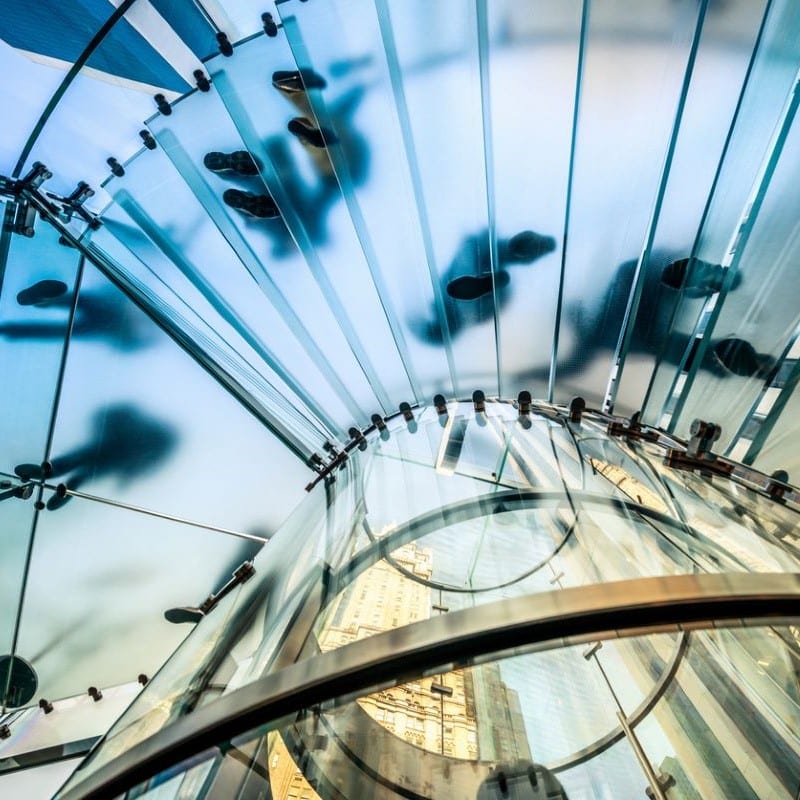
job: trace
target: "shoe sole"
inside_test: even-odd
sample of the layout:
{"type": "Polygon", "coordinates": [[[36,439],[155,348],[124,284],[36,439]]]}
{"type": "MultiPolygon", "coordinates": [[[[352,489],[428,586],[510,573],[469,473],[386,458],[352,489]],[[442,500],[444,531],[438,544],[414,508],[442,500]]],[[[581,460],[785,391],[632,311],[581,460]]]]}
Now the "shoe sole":
{"type": "Polygon", "coordinates": [[[253,157],[248,153],[244,151],[236,151],[230,154],[218,152],[209,152],[204,158],[204,165],[211,171],[216,173],[233,172],[247,177],[259,175],[259,168],[257,163],[253,157]]]}
{"type": "Polygon", "coordinates": [[[446,290],[448,295],[455,300],[466,301],[476,300],[492,293],[495,288],[502,288],[508,285],[509,277],[507,272],[499,272],[494,275],[490,273],[482,276],[465,276],[455,279],[447,284],[446,290]]]}
{"type": "Polygon", "coordinates": [[[40,303],[60,297],[66,294],[68,288],[65,282],[54,280],[43,280],[19,292],[16,299],[18,304],[24,306],[34,305],[40,303]]]}
{"type": "Polygon", "coordinates": [[[295,118],[288,123],[288,130],[303,143],[318,149],[325,149],[327,145],[325,138],[321,130],[312,126],[301,118],[295,118]]]}
{"type": "Polygon", "coordinates": [[[273,73],[272,80],[273,87],[286,94],[292,94],[304,92],[308,89],[321,89],[326,88],[327,84],[324,78],[310,70],[301,71],[277,71],[273,73]]]}
{"type": "Polygon", "coordinates": [[[271,219],[280,216],[280,213],[276,206],[267,198],[263,196],[263,200],[259,200],[258,196],[248,194],[237,190],[227,190],[223,195],[223,200],[226,205],[251,217],[262,219],[271,219]]]}

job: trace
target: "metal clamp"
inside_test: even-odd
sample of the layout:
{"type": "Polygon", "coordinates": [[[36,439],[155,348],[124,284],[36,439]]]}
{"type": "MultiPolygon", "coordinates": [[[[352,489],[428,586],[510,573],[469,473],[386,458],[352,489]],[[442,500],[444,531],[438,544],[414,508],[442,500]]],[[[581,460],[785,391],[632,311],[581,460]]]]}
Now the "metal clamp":
{"type": "Polygon", "coordinates": [[[637,410],[627,421],[623,420],[615,420],[609,423],[607,430],[608,435],[655,442],[659,441],[659,435],[657,431],[643,426],[640,424],[641,412],[637,410]]]}

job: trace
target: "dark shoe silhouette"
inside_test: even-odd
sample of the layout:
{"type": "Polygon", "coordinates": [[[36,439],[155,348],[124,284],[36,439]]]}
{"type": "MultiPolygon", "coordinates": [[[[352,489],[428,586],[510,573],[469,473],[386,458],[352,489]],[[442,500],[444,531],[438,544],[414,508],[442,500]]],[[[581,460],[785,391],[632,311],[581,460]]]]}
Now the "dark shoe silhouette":
{"type": "Polygon", "coordinates": [[[300,140],[304,144],[321,149],[335,142],[335,138],[331,132],[318,128],[308,119],[304,117],[298,117],[291,120],[288,124],[288,130],[300,140]]]}
{"type": "Polygon", "coordinates": [[[62,507],[71,500],[71,496],[68,493],[68,488],[66,484],[60,482],[57,486],[53,494],[47,502],[46,507],[49,510],[56,510],[62,507]]]}
{"type": "Polygon", "coordinates": [[[322,89],[326,87],[326,81],[318,74],[310,69],[304,69],[292,71],[281,70],[273,72],[272,83],[274,87],[283,93],[289,95],[300,92],[304,92],[308,89],[322,89]]]}
{"type": "Polygon", "coordinates": [[[478,276],[463,276],[450,281],[446,288],[447,294],[454,299],[465,301],[474,300],[492,293],[493,288],[502,288],[508,285],[511,277],[507,271],[501,270],[494,274],[488,273],[478,276]]]}
{"type": "Polygon", "coordinates": [[[68,503],[72,498],[68,495],[61,496],[57,494],[53,494],[47,502],[46,505],[47,510],[52,511],[60,509],[68,503]]]}
{"type": "Polygon", "coordinates": [[[22,480],[26,480],[41,479],[47,477],[41,464],[19,464],[14,469],[15,474],[22,480]]]}
{"type": "Polygon", "coordinates": [[[257,176],[260,171],[260,164],[248,151],[235,151],[229,154],[218,152],[210,152],[205,155],[204,160],[204,166],[215,173],[232,172],[245,176],[257,176]]]}
{"type": "Polygon", "coordinates": [[[729,338],[714,342],[712,349],[712,353],[716,366],[723,369],[726,373],[744,377],[750,377],[767,378],[774,370],[776,363],[774,358],[767,354],[758,353],[750,343],[744,340],[736,338],[729,338]]]}
{"type": "MultiPolygon", "coordinates": [[[[720,291],[727,270],[720,265],[710,263],[699,259],[683,258],[675,261],[665,267],[661,276],[661,282],[666,285],[678,290],[683,289],[690,297],[700,297],[720,291]]],[[[741,284],[742,276],[738,271],[734,274],[730,290],[735,290],[741,284]]]]}
{"type": "Polygon", "coordinates": [[[551,236],[544,236],[528,230],[520,232],[508,239],[505,251],[506,263],[529,263],[556,249],[556,239],[551,236]]]}
{"type": "Polygon", "coordinates": [[[58,280],[42,280],[19,292],[16,299],[19,305],[25,306],[36,305],[45,305],[49,302],[64,296],[68,289],[67,284],[58,280]]]}
{"type": "Polygon", "coordinates": [[[280,214],[273,200],[268,195],[259,195],[235,189],[228,189],[223,194],[223,200],[228,206],[237,210],[246,215],[262,219],[270,219],[278,217],[280,214]]]}

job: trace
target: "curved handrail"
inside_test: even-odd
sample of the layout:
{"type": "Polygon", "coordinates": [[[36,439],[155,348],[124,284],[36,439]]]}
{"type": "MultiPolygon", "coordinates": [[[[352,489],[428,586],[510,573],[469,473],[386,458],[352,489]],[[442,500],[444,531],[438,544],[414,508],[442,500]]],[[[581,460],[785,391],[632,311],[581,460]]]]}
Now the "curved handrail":
{"type": "Polygon", "coordinates": [[[146,779],[206,749],[290,713],[344,695],[353,697],[378,685],[407,682],[429,668],[465,666],[510,648],[546,649],[555,645],[696,627],[800,617],[800,574],[736,574],[724,575],[698,574],[629,580],[539,593],[534,604],[529,597],[519,597],[453,612],[365,639],[292,665],[234,691],[184,717],[152,737],[134,745],[123,754],[82,778],[80,769],[58,798],[62,800],[97,800],[119,794],[146,779]]]}

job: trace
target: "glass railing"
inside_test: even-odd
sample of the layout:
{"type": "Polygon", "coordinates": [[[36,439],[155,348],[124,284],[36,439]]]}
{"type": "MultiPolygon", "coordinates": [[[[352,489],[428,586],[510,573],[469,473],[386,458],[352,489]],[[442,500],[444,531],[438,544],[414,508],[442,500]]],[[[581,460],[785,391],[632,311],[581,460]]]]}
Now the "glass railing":
{"type": "Polygon", "coordinates": [[[593,798],[646,796],[664,798],[794,798],[797,789],[800,758],[798,687],[798,629],[793,620],[781,620],[770,626],[643,635],[615,641],[509,654],[491,653],[477,663],[407,674],[399,685],[372,686],[300,708],[286,718],[214,744],[205,751],[119,796],[127,798],[221,798],[243,788],[275,798],[478,798],[593,798]]]}
{"type": "MultiPolygon", "coordinates": [[[[190,712],[210,713],[248,692],[259,693],[263,681],[320,664],[333,664],[334,653],[362,652],[367,639],[382,643],[391,632],[413,637],[416,632],[481,613],[502,615],[502,604],[518,602],[531,609],[569,592],[582,596],[644,581],[666,588],[671,579],[767,573],[779,582],[797,572],[798,552],[782,533],[796,524],[796,511],[734,482],[710,483],[707,478],[664,466],[665,446],[607,436],[605,420],[587,415],[578,423],[550,407],[522,416],[512,403],[490,402],[482,410],[473,403],[450,403],[444,414],[430,407],[390,420],[386,430],[373,432],[310,496],[255,560],[256,577],[206,617],[123,718],[76,779],[113,768],[114,759],[140,744],[151,749],[190,712]],[[763,527],[757,511],[746,512],[763,504],[763,527]]],[[[652,705],[647,699],[661,675],[671,674],[674,653],[687,646],[680,636],[658,636],[652,654],[631,642],[603,646],[604,670],[573,647],[507,666],[532,692],[516,714],[535,715],[542,705],[534,699],[538,670],[573,690],[549,708],[555,716],[565,714],[561,734],[548,746],[529,730],[535,759],[523,750],[487,757],[486,762],[530,760],[564,767],[598,742],[596,756],[624,752],[638,764],[641,755],[624,731],[611,742],[607,736],[617,727],[614,697],[624,705],[624,715],[652,705]],[[604,695],[609,675],[615,678],[612,694],[604,695]]],[[[438,671],[425,664],[426,694],[492,715],[493,677],[457,678],[452,666],[438,671]],[[489,693],[478,700],[476,681],[489,693]]],[[[405,747],[474,762],[489,734],[469,734],[469,725],[443,745],[431,720],[409,724],[405,747]]],[[[388,706],[364,701],[352,707],[356,718],[365,709],[365,725],[387,721],[388,706]]],[[[385,763],[394,738],[382,733],[384,744],[354,757],[357,763],[385,763]]],[[[340,732],[346,747],[374,738],[359,722],[356,730],[340,732]]],[[[766,697],[764,714],[777,715],[787,727],[779,692],[766,697]]],[[[759,666],[737,649],[736,664],[752,676],[759,666]]],[[[326,762],[322,769],[334,783],[349,768],[326,762]]],[[[795,644],[785,638],[773,642],[792,664],[795,644]]],[[[296,752],[297,740],[279,742],[272,735],[265,746],[296,752]]],[[[654,733],[658,764],[674,755],[654,733]]],[[[450,765],[475,781],[482,770],[450,765]]],[[[459,711],[441,711],[452,732],[459,711]]],[[[405,689],[390,689],[387,702],[398,702],[405,689]]],[[[363,776],[346,791],[366,791],[363,776]]],[[[460,782],[440,764],[435,773],[460,782]]],[[[373,779],[381,771],[374,764],[365,773],[373,779]]],[[[415,708],[418,702],[412,689],[406,700],[415,708]]],[[[546,727],[547,713],[532,724],[546,727]]],[[[388,783],[406,773],[401,765],[388,783]]],[[[634,588],[625,603],[639,600],[634,588]]]]}

